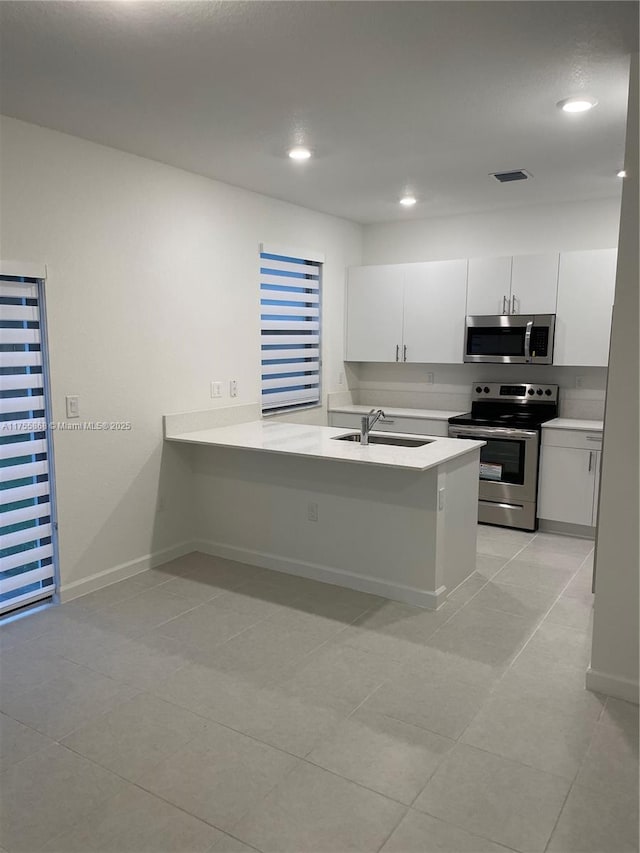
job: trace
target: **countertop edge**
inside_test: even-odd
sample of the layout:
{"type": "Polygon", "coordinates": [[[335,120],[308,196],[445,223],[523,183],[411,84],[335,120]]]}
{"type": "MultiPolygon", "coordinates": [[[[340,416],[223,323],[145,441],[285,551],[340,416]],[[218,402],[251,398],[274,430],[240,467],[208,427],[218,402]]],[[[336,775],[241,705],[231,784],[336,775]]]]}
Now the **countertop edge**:
{"type": "Polygon", "coordinates": [[[604,425],[603,421],[586,419],[556,418],[542,424],[542,429],[572,430],[590,432],[603,432],[604,425]]]}
{"type": "MultiPolygon", "coordinates": [[[[322,453],[306,452],[297,451],[293,449],[257,447],[251,445],[207,438],[194,438],[194,432],[167,437],[165,440],[179,443],[196,445],[204,447],[216,447],[235,450],[242,450],[292,456],[329,462],[335,462],[385,468],[419,473],[438,467],[462,456],[478,451],[487,442],[475,440],[443,439],[439,440],[454,441],[460,445],[457,449],[448,451],[446,458],[437,459],[425,464],[406,464],[396,461],[390,461],[343,456],[333,456],[322,453]]],[[[415,434],[397,433],[399,435],[415,438],[415,434]]],[[[345,428],[334,428],[338,433],[345,428]]]]}
{"type": "Polygon", "coordinates": [[[361,414],[366,412],[373,408],[383,408],[387,416],[413,418],[424,420],[435,420],[448,421],[449,417],[465,414],[465,411],[453,410],[435,410],[413,409],[402,407],[374,406],[369,406],[365,404],[350,404],[344,405],[334,406],[327,409],[328,414],[334,413],[353,414],[361,414]]]}

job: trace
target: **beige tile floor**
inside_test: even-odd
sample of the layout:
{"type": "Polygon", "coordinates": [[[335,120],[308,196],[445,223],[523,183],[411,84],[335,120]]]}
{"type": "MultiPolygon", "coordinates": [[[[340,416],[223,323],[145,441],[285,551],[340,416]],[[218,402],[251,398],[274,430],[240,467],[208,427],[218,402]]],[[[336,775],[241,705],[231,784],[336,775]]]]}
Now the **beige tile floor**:
{"type": "Polygon", "coordinates": [[[624,853],[638,850],[638,708],[585,691],[583,682],[590,650],[592,549],[589,541],[479,527],[477,572],[435,613],[355,592],[196,553],[59,607],[45,609],[0,627],[0,787],[2,812],[0,850],[64,853],[193,853],[197,851],[282,853],[505,853],[624,853]]]}

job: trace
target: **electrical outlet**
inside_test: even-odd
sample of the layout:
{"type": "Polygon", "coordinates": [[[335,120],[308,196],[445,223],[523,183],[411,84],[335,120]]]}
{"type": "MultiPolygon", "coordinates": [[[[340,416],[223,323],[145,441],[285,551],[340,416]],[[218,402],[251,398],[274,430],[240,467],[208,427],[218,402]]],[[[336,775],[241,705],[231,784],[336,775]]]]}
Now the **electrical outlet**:
{"type": "Polygon", "coordinates": [[[584,376],[579,375],[581,376],[576,376],[575,383],[576,390],[577,389],[583,389],[585,380],[584,376]]]}
{"type": "Polygon", "coordinates": [[[314,522],[318,522],[318,504],[314,502],[309,502],[307,506],[307,517],[308,521],[314,522]]]}
{"type": "Polygon", "coordinates": [[[230,389],[230,397],[234,398],[238,396],[238,379],[231,379],[229,387],[230,389]]]}
{"type": "Polygon", "coordinates": [[[445,508],[445,488],[441,487],[438,491],[438,510],[442,512],[445,508]]]}
{"type": "Polygon", "coordinates": [[[434,373],[432,372],[427,372],[425,378],[425,383],[428,384],[433,384],[434,382],[434,373]]]}
{"type": "Polygon", "coordinates": [[[220,398],[222,395],[222,382],[218,381],[211,381],[211,398],[220,398]]]}
{"type": "Polygon", "coordinates": [[[66,396],[66,418],[79,418],[79,400],[78,396],[66,396]]]}

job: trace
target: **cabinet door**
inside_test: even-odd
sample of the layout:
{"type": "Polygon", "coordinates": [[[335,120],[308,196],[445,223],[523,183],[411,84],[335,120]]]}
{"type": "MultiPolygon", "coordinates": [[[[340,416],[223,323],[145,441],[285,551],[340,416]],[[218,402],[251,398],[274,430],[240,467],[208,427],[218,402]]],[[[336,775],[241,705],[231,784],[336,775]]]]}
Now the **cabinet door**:
{"type": "Polygon", "coordinates": [[[504,314],[510,295],[512,257],[498,257],[496,258],[474,258],[469,260],[468,267],[467,302],[466,315],[489,315],[504,314]]]}
{"type": "Polygon", "coordinates": [[[538,514],[540,518],[561,522],[592,526],[595,477],[594,457],[597,452],[574,448],[542,445],[541,453],[538,514]]]}
{"type": "Polygon", "coordinates": [[[463,363],[467,260],[452,260],[405,265],[404,332],[402,359],[408,362],[437,363],[463,363]]]}
{"type": "Polygon", "coordinates": [[[511,306],[510,313],[521,314],[556,314],[558,279],[559,253],[551,254],[514,256],[512,265],[511,286],[511,306]]]}
{"type": "Polygon", "coordinates": [[[401,359],[403,308],[403,265],[381,265],[366,267],[354,267],[349,270],[347,293],[346,361],[396,362],[396,351],[401,359]]]}
{"type": "Polygon", "coordinates": [[[554,364],[578,366],[606,366],[608,362],[612,309],[614,297],[617,253],[616,249],[562,253],[560,258],[557,311],[554,356],[554,364]]]}

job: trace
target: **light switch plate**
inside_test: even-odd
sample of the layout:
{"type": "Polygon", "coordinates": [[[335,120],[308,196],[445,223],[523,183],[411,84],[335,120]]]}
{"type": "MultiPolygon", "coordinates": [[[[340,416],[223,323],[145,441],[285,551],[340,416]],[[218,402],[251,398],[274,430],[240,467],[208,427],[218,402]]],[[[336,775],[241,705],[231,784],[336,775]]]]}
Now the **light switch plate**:
{"type": "Polygon", "coordinates": [[[211,398],[220,398],[222,395],[222,381],[211,381],[211,398]]]}
{"type": "Polygon", "coordinates": [[[79,397],[74,395],[72,396],[66,396],[66,418],[75,418],[79,417],[79,397]]]}

